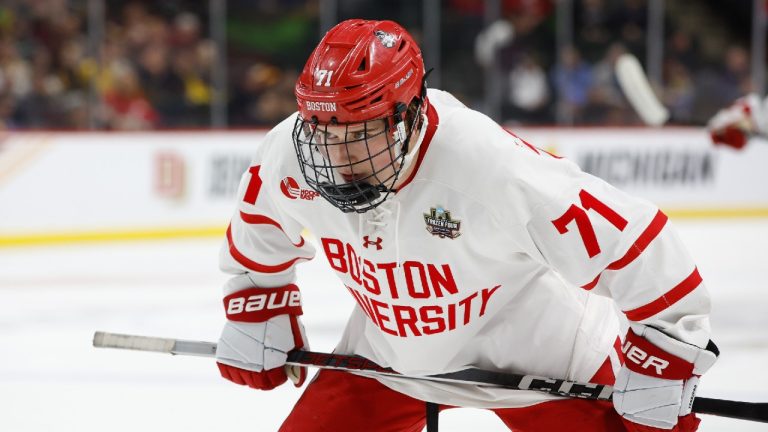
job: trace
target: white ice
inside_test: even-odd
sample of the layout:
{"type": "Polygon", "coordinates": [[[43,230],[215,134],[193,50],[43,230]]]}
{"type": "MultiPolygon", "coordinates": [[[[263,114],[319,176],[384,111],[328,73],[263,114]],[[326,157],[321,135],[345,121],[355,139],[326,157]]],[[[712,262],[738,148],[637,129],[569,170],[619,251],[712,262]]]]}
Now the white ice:
{"type": "MultiPolygon", "coordinates": [[[[0,430],[12,432],[33,431],[244,431],[275,431],[301,393],[289,385],[270,392],[259,392],[221,380],[212,359],[91,348],[91,340],[94,330],[216,341],[222,322],[220,287],[226,276],[217,272],[218,239],[0,249],[0,430]]],[[[768,401],[768,291],[766,262],[768,238],[768,220],[740,221],[673,221],[695,258],[715,301],[712,321],[715,339],[723,352],[718,363],[701,381],[699,396],[752,401],[768,401]]],[[[313,350],[332,350],[353,302],[319,258],[302,266],[299,283],[304,293],[305,321],[313,350]]],[[[487,411],[463,409],[446,411],[440,415],[440,431],[506,431],[499,420],[487,411]]],[[[702,431],[768,431],[766,425],[703,415],[702,431]]]]}

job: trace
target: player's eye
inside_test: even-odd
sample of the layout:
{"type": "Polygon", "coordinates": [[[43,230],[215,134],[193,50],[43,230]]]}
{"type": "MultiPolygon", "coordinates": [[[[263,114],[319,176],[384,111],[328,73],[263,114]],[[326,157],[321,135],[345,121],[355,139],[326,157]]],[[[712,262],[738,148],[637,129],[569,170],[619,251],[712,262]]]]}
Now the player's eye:
{"type": "Polygon", "coordinates": [[[366,130],[361,130],[348,133],[351,140],[358,141],[370,139],[376,136],[382,132],[380,131],[376,131],[368,129],[366,130]]]}

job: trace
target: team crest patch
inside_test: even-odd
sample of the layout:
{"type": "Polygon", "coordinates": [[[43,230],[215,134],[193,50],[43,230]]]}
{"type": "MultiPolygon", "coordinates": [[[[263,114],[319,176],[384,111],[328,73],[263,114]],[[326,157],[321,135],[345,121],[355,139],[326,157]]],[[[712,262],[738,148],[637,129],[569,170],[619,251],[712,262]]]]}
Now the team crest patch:
{"type": "Polygon", "coordinates": [[[430,209],[430,213],[423,214],[426,225],[426,230],[433,235],[443,238],[447,238],[454,239],[461,235],[460,231],[461,221],[452,219],[451,216],[451,212],[446,210],[442,206],[437,206],[430,209]]]}
{"type": "Polygon", "coordinates": [[[319,196],[319,193],[310,189],[303,189],[293,177],[287,176],[280,183],[280,189],[284,196],[292,200],[299,199],[310,201],[312,201],[319,196]]]}
{"type": "Polygon", "coordinates": [[[374,34],[386,48],[392,48],[395,44],[396,40],[395,36],[389,33],[385,32],[381,30],[376,30],[374,34]]]}

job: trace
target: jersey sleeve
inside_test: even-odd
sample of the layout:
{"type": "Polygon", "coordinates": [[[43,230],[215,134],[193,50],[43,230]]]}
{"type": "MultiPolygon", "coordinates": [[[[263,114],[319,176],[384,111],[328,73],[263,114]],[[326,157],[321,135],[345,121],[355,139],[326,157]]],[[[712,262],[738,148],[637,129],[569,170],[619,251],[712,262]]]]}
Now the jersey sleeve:
{"type": "Polygon", "coordinates": [[[682,341],[705,347],[709,339],[709,325],[710,299],[698,269],[665,214],[649,202],[629,195],[598,178],[581,171],[577,165],[565,159],[555,157],[515,137],[516,145],[514,170],[507,193],[517,221],[522,221],[516,235],[525,239],[527,252],[555,270],[569,283],[591,292],[611,297],[628,320],[655,327],[682,341]]]}
{"type": "Polygon", "coordinates": [[[238,189],[236,208],[226,232],[226,238],[220,251],[219,263],[222,271],[236,275],[227,285],[242,288],[243,284],[242,275],[247,275],[247,280],[254,286],[266,287],[281,286],[294,282],[296,264],[314,258],[315,248],[302,237],[303,226],[278,206],[273,196],[274,191],[280,189],[272,175],[276,168],[268,165],[263,155],[271,135],[268,135],[248,169],[242,176],[238,189]]]}

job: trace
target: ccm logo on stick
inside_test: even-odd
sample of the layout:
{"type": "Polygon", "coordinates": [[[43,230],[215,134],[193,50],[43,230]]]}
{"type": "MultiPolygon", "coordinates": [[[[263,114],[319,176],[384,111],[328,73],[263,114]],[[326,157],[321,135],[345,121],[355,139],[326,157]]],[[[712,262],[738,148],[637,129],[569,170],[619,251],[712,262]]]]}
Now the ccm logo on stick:
{"type": "Polygon", "coordinates": [[[622,351],[625,355],[625,359],[640,366],[641,368],[646,369],[653,367],[657,375],[661,376],[663,374],[663,370],[669,366],[669,361],[660,358],[649,354],[637,346],[632,344],[630,341],[626,341],[622,347],[622,351]]]}

